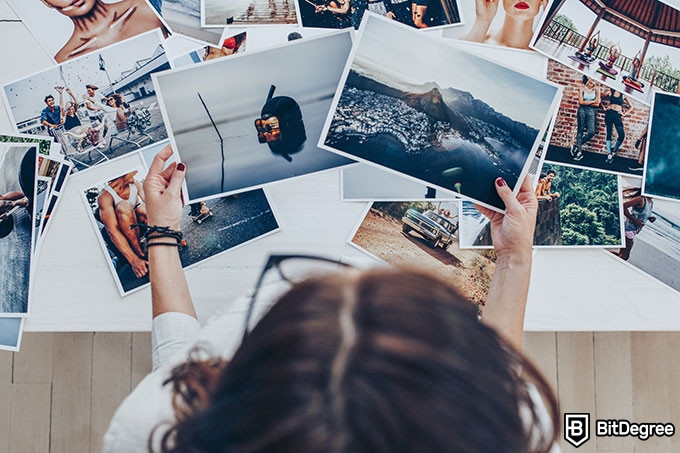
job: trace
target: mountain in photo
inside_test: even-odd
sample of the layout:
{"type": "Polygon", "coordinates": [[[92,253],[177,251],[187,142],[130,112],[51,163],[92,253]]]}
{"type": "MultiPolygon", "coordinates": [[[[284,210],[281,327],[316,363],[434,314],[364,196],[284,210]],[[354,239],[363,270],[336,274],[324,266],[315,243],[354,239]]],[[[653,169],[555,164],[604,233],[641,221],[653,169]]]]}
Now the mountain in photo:
{"type": "Polygon", "coordinates": [[[454,88],[443,88],[434,82],[417,85],[396,81],[392,84],[377,80],[366,72],[360,73],[351,69],[334,114],[325,143],[334,148],[388,167],[450,190],[454,190],[497,206],[502,206],[493,186],[494,179],[501,176],[513,187],[519,178],[538,134],[537,130],[503,115],[468,92],[454,88]]]}

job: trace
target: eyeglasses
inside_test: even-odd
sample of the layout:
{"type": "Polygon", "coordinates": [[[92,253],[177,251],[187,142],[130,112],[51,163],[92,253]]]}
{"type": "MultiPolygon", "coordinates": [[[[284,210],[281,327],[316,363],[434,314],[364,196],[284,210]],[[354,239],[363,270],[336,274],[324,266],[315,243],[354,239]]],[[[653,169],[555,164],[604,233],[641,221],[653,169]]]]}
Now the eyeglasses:
{"type": "Polygon", "coordinates": [[[285,282],[289,286],[303,281],[309,278],[317,277],[334,273],[344,269],[349,269],[354,267],[350,265],[336,260],[318,256],[299,254],[292,254],[288,255],[270,255],[263,269],[260,274],[250,299],[244,325],[244,341],[250,333],[250,322],[256,303],[257,297],[260,293],[264,285],[266,279],[273,275],[275,280],[270,280],[267,284],[278,282],[285,282]],[[275,274],[269,271],[273,270],[277,270],[275,274]]]}

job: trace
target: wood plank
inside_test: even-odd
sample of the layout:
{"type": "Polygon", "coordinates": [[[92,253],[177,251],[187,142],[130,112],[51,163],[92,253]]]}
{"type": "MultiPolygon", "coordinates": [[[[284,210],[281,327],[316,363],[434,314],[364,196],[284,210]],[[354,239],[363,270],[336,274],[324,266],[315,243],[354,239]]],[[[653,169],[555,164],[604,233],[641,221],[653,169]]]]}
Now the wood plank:
{"type": "MultiPolygon", "coordinates": [[[[593,336],[592,332],[577,332],[571,333],[557,332],[557,357],[558,393],[561,413],[591,413],[591,440],[586,442],[579,447],[579,453],[596,453],[596,442],[592,441],[593,433],[592,416],[595,412],[594,369],[593,336]]],[[[573,447],[564,440],[564,435],[560,433],[559,440],[563,451],[573,451],[573,447]]]]}
{"type": "MultiPolygon", "coordinates": [[[[594,419],[622,419],[633,420],[633,393],[631,353],[631,332],[594,332],[595,383],[596,407],[591,429],[595,430],[594,419]]],[[[635,449],[634,443],[630,438],[614,437],[595,437],[594,430],[591,434],[596,440],[598,453],[633,453],[635,449]]]]}
{"type": "MultiPolygon", "coordinates": [[[[671,421],[671,411],[669,401],[670,392],[669,383],[670,371],[667,358],[669,353],[667,337],[664,332],[632,332],[631,337],[631,347],[633,394],[633,421],[638,422],[662,422],[666,423],[671,421]]],[[[652,451],[656,453],[671,452],[671,442],[669,437],[654,437],[645,441],[633,440],[637,452],[647,452],[652,451]]]]}
{"type": "Polygon", "coordinates": [[[59,333],[54,335],[53,387],[51,431],[51,453],[85,452],[90,450],[90,416],[91,394],[92,362],[93,334],[85,332],[77,333],[59,333]]]}
{"type": "Polygon", "coordinates": [[[92,393],[90,417],[90,451],[97,452],[102,451],[102,440],[115,411],[123,400],[130,392],[131,360],[131,341],[132,337],[130,333],[94,333],[92,360],[92,393]]]}
{"type": "Polygon", "coordinates": [[[14,353],[10,351],[6,351],[2,350],[4,351],[0,351],[0,384],[10,384],[12,381],[12,371],[13,367],[14,353]]]}
{"type": "Polygon", "coordinates": [[[151,332],[136,332],[132,334],[132,355],[131,384],[130,382],[131,389],[134,389],[145,376],[151,372],[152,368],[152,349],[151,332]]]}
{"type": "Polygon", "coordinates": [[[10,438],[11,408],[11,392],[12,384],[10,383],[0,382],[0,453],[9,453],[9,442],[5,440],[10,438]]]}
{"type": "Polygon", "coordinates": [[[556,334],[553,332],[524,332],[524,341],[523,348],[525,355],[533,361],[533,362],[543,374],[554,391],[557,392],[557,355],[556,334]]]}
{"type": "MultiPolygon", "coordinates": [[[[680,403],[680,361],[672,358],[675,352],[680,351],[680,332],[666,332],[668,344],[668,348],[670,358],[668,362],[670,376],[669,385],[670,390],[669,401],[670,411],[671,417],[670,421],[672,421],[676,427],[676,430],[680,429],[680,403]]],[[[670,438],[671,446],[671,450],[675,453],[680,453],[680,433],[676,433],[674,436],[670,438]]]]}
{"type": "Polygon", "coordinates": [[[49,451],[50,434],[51,384],[47,383],[12,384],[11,425],[10,423],[9,452],[16,453],[45,452],[49,451]]]}
{"type": "Polygon", "coordinates": [[[13,377],[13,383],[52,383],[52,366],[54,334],[45,332],[28,332],[23,335],[20,353],[15,353],[13,377]]]}

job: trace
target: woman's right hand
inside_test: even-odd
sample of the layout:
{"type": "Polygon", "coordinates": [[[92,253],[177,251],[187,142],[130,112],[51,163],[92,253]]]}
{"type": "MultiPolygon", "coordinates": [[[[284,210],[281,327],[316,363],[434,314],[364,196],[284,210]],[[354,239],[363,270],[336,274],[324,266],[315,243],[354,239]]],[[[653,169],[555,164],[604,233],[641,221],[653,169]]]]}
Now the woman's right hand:
{"type": "Polygon", "coordinates": [[[156,155],[149,169],[143,185],[149,225],[167,227],[178,231],[182,212],[181,189],[186,167],[183,163],[177,164],[173,163],[164,169],[166,161],[172,156],[172,149],[169,144],[156,155]]]}
{"type": "Polygon", "coordinates": [[[514,256],[525,258],[531,257],[538,206],[538,202],[531,183],[531,177],[527,175],[516,197],[510,188],[502,178],[497,179],[495,185],[499,195],[506,207],[506,213],[503,214],[481,206],[476,206],[478,210],[490,219],[492,241],[497,255],[499,259],[514,256]]]}

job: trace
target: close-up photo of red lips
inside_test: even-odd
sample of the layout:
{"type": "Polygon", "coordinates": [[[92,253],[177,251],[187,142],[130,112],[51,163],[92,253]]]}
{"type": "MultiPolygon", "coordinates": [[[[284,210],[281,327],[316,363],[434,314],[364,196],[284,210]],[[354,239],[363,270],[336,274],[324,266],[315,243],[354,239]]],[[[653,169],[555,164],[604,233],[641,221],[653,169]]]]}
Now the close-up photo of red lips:
{"type": "Polygon", "coordinates": [[[530,8],[530,6],[525,2],[521,1],[517,3],[514,6],[515,9],[524,10],[526,10],[530,8]]]}

